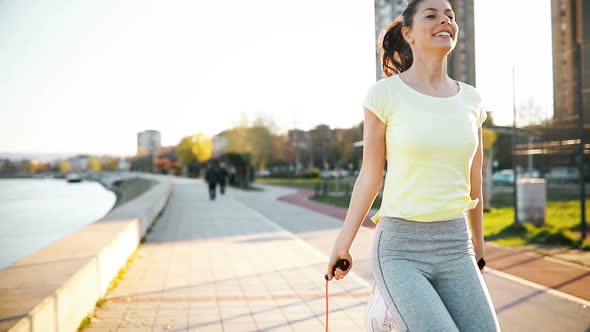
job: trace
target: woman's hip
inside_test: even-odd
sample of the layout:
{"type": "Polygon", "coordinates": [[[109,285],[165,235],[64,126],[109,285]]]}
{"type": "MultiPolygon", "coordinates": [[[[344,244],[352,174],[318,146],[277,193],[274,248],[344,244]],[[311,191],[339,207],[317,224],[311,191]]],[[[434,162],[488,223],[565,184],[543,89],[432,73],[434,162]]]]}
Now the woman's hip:
{"type": "Polygon", "coordinates": [[[471,233],[467,224],[466,217],[462,216],[454,219],[432,222],[422,222],[412,221],[400,218],[382,217],[375,231],[373,246],[377,246],[373,252],[393,258],[398,257],[405,259],[415,258],[419,260],[441,258],[446,259],[474,255],[471,239],[471,233]]]}

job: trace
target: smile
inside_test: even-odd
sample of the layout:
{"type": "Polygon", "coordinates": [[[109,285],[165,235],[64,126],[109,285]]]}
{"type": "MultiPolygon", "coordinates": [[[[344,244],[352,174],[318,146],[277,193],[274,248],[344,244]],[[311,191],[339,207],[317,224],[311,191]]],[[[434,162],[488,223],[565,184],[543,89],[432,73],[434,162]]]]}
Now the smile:
{"type": "Polygon", "coordinates": [[[448,32],[440,32],[436,34],[433,36],[438,37],[448,37],[450,38],[451,36],[452,35],[448,32]]]}

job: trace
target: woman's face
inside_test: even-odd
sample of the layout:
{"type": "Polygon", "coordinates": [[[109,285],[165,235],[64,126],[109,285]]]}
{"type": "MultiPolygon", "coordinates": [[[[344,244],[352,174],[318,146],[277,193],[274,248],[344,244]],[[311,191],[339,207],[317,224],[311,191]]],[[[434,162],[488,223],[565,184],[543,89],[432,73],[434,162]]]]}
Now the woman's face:
{"type": "Polygon", "coordinates": [[[445,55],[451,52],[455,48],[459,29],[455,19],[455,15],[448,1],[442,0],[423,0],[417,7],[416,13],[413,18],[413,26],[403,32],[406,39],[410,44],[414,53],[418,52],[431,53],[444,53],[445,55]]]}

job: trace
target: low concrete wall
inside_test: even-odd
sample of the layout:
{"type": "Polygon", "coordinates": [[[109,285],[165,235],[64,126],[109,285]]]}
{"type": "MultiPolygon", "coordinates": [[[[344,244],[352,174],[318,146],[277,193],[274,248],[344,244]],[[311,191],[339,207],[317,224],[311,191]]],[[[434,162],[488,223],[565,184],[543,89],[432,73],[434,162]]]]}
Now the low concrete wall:
{"type": "Polygon", "coordinates": [[[46,247],[34,254],[19,261],[0,272],[0,331],[33,331],[37,332],[66,331],[76,331],[80,323],[87,314],[93,311],[97,300],[104,295],[112,279],[117,275],[118,271],[137,247],[150,225],[165,206],[172,189],[171,181],[168,177],[143,174],[139,176],[159,181],[156,185],[140,196],[117,207],[99,221],[85,226],[61,240],[46,247]]]}

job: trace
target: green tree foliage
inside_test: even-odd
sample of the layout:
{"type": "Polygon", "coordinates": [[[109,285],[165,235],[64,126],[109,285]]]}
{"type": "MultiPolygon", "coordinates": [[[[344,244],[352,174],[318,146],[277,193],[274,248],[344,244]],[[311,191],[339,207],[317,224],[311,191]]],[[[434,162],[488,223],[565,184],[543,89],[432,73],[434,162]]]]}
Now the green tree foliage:
{"type": "Polygon", "coordinates": [[[102,165],[102,169],[106,171],[114,171],[118,170],[119,166],[120,158],[116,157],[110,157],[105,160],[102,165]]]}
{"type": "Polygon", "coordinates": [[[87,168],[88,171],[99,172],[102,170],[101,164],[99,158],[94,156],[90,156],[92,157],[88,157],[88,161],[87,168]]]}
{"type": "Polygon", "coordinates": [[[62,160],[59,164],[59,171],[62,173],[66,173],[71,172],[72,168],[70,162],[66,160],[62,160]]]}
{"type": "Polygon", "coordinates": [[[184,137],[179,143],[176,148],[177,157],[180,163],[185,165],[190,164],[196,162],[202,162],[210,159],[212,154],[212,142],[211,138],[201,132],[196,134],[184,137]]]}
{"type": "Polygon", "coordinates": [[[191,137],[192,147],[192,152],[198,162],[202,162],[210,159],[212,155],[212,142],[211,138],[206,135],[202,133],[197,133],[191,137]]]}
{"type": "Polygon", "coordinates": [[[248,126],[244,118],[242,122],[239,126],[221,133],[226,140],[225,153],[247,154],[251,156],[251,161],[257,169],[264,169],[268,163],[273,157],[273,140],[274,136],[272,130],[272,122],[259,116],[254,122],[252,126],[248,126]]]}
{"type": "Polygon", "coordinates": [[[196,158],[193,153],[191,136],[187,136],[182,138],[176,148],[176,151],[179,162],[185,165],[190,164],[196,162],[196,158]]]}

